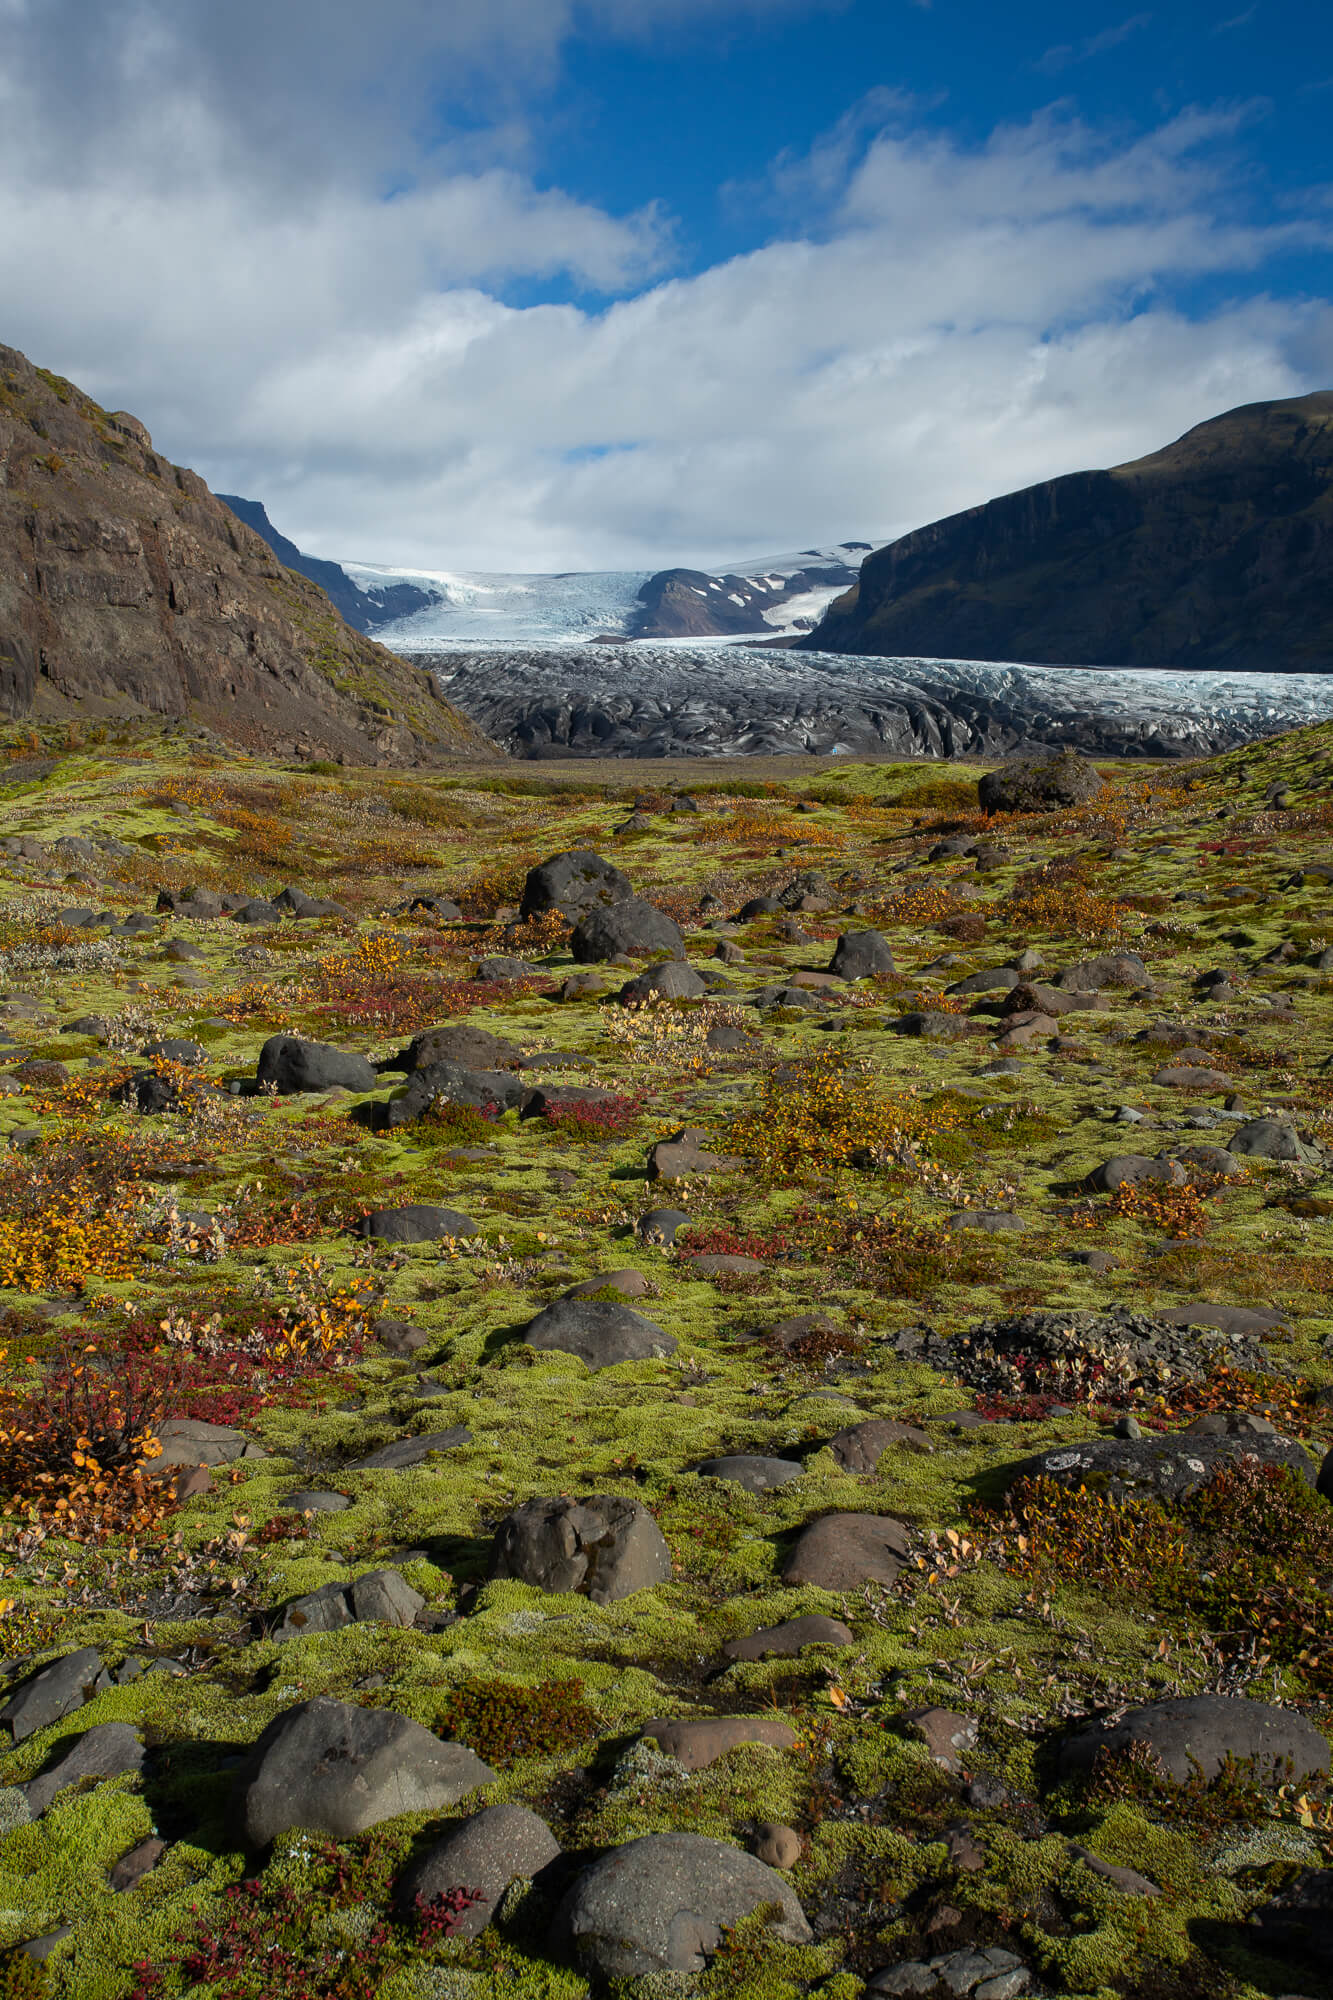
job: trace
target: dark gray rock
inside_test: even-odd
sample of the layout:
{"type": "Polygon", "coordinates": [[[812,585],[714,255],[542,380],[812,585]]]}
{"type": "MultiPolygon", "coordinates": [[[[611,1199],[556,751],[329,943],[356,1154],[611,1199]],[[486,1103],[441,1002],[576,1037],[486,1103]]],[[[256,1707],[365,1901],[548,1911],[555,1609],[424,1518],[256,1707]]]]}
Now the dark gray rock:
{"type": "Polygon", "coordinates": [[[478,961],[473,975],[477,980],[487,982],[522,982],[544,978],[543,969],[526,961],[504,955],[491,955],[478,961]]]}
{"type": "Polygon", "coordinates": [[[852,981],[894,973],[892,947],[878,930],[868,929],[863,931],[845,933],[839,936],[828,970],[843,980],[852,981]]]}
{"type": "Polygon", "coordinates": [[[266,1635],[277,1643],[341,1628],[352,1623],[377,1622],[399,1627],[411,1627],[426,1601],[396,1570],[372,1571],[349,1584],[334,1582],[287,1604],[266,1635]]]}
{"type": "Polygon", "coordinates": [[[1329,1772],[1329,1743],[1313,1724],[1294,1711],[1239,1697],[1203,1695],[1159,1702],[1129,1711],[1118,1723],[1097,1725],[1069,1736],[1057,1748],[1057,1767],[1063,1774],[1088,1774],[1101,1756],[1122,1753],[1132,1745],[1144,1745],[1156,1758],[1168,1777],[1183,1784],[1198,1770],[1206,1780],[1219,1776],[1229,1758],[1250,1766],[1257,1782],[1299,1781],[1329,1772]]]}
{"type": "Polygon", "coordinates": [[[97,1650],[87,1646],[67,1654],[35,1671],[11,1694],[0,1712],[0,1722],[8,1726],[15,1744],[79,1709],[100,1687],[108,1684],[97,1650]]]}
{"type": "Polygon", "coordinates": [[[466,1021],[446,1023],[424,1031],[413,1037],[406,1047],[395,1056],[376,1065],[377,1069],[413,1073],[439,1063],[446,1063],[465,1071],[498,1070],[518,1059],[519,1049],[515,1043],[466,1021]]]}
{"type": "Polygon", "coordinates": [[[762,1494],[787,1484],[802,1475],[804,1468],[796,1461],[745,1454],[709,1458],[699,1463],[695,1469],[700,1476],[736,1484],[752,1495],[762,1494]]]}
{"type": "Polygon", "coordinates": [[[399,1714],[316,1697],[283,1712],[264,1730],[237,1776],[235,1800],[241,1835],[251,1847],[265,1848],[281,1833],[297,1827],[344,1840],[403,1813],[440,1813],[496,1774],[463,1745],[442,1741],[420,1725],[399,1714]]]}
{"type": "Polygon", "coordinates": [[[457,1449],[471,1442],[471,1433],[465,1426],[454,1426],[446,1430],[398,1439],[348,1464],[345,1470],[352,1472],[371,1470],[397,1470],[420,1464],[433,1453],[441,1453],[457,1449]]]}
{"type": "Polygon", "coordinates": [[[69,1785],[114,1776],[141,1773],[144,1759],[143,1747],[133,1727],[125,1722],[112,1722],[94,1726],[78,1737],[73,1745],[52,1767],[21,1787],[33,1819],[37,1819],[47,1811],[58,1793],[69,1785]]]}
{"type": "Polygon", "coordinates": [[[281,1094],[320,1092],[339,1087],[359,1093],[375,1089],[378,1081],[377,1073],[364,1057],[324,1044],[292,1036],[278,1035],[267,1039],[260,1052],[257,1068],[257,1079],[260,1084],[274,1087],[281,1094]]]}
{"type": "Polygon", "coordinates": [[[1068,1487],[1088,1486],[1109,1492],[1115,1499],[1148,1495],[1166,1502],[1177,1501],[1205,1484],[1222,1467],[1250,1457],[1263,1465],[1290,1468],[1310,1486],[1316,1481],[1311,1458],[1297,1441],[1275,1434],[1270,1437],[1247,1431],[1231,1435],[1213,1436],[1189,1432],[1136,1438],[1099,1438],[1051,1448],[1019,1463],[1011,1472],[1011,1482],[1021,1478],[1046,1478],[1068,1487]]]}
{"type": "Polygon", "coordinates": [[[557,1300],[533,1319],[523,1335],[527,1344],[541,1351],[559,1351],[576,1355],[593,1372],[622,1362],[664,1358],[676,1350],[676,1338],[629,1307],[609,1301],[564,1299],[557,1300]]]}
{"type": "Polygon", "coordinates": [[[709,992],[709,983],[693,968],[681,961],[673,960],[650,968],[621,986],[617,998],[623,1002],[642,1002],[654,997],[673,999],[702,999],[709,992]]]}
{"type": "Polygon", "coordinates": [[[1279,1117],[1260,1117],[1246,1122],[1237,1129],[1229,1143],[1229,1150],[1232,1154],[1315,1166],[1322,1164],[1323,1157],[1319,1149],[1302,1140],[1290,1120],[1279,1117]]]}
{"type": "Polygon", "coordinates": [[[617,867],[591,850],[573,850],[549,858],[528,872],[520,905],[521,920],[555,909],[573,923],[595,908],[629,900],[634,894],[631,882],[617,867]]]}
{"type": "Polygon", "coordinates": [[[1090,993],[1109,988],[1139,989],[1152,986],[1151,976],[1142,958],[1135,953],[1121,952],[1096,956],[1079,962],[1055,974],[1051,982],[1053,986],[1065,992],[1090,993]]]}
{"type": "Polygon", "coordinates": [[[1164,1153],[1157,1156],[1129,1155],[1112,1156],[1095,1168],[1085,1177],[1083,1184],[1089,1192],[1111,1192],[1123,1185],[1136,1185],[1145,1181],[1158,1181],[1171,1185],[1185,1185],[1189,1177],[1186,1170],[1174,1155],[1164,1153]]]}
{"type": "Polygon", "coordinates": [[[991,1234],[1022,1233],[1027,1226],[1022,1217],[1008,1211],[964,1210],[950,1216],[945,1227],[952,1232],[968,1230],[991,1234]]]}
{"type": "Polygon", "coordinates": [[[471,1237],[478,1233],[478,1226],[471,1218],[456,1210],[427,1204],[410,1204],[403,1207],[373,1211],[361,1219],[355,1232],[363,1237],[403,1244],[414,1244],[471,1237]]]}
{"type": "Polygon", "coordinates": [[[854,1643],[854,1635],[848,1626],[838,1620],[814,1613],[759,1630],[745,1637],[725,1642],[721,1648],[722,1657],[730,1662],[759,1660],[768,1656],[795,1657],[808,1645],[822,1644],[840,1647],[854,1643]]]}
{"type": "Polygon", "coordinates": [[[451,1934],[459,1938],[478,1937],[493,1917],[505,1891],[513,1880],[530,1880],[560,1857],[561,1848],[550,1828],[538,1815],[519,1803],[509,1802],[488,1807],[452,1825],[441,1839],[409,1869],[400,1887],[400,1901],[410,1911],[418,1900],[425,1904],[461,1885],[481,1892],[482,1899],[461,1916],[451,1934]]]}
{"type": "Polygon", "coordinates": [[[836,1593],[859,1590],[868,1582],[890,1584],[895,1580],[910,1550],[907,1528],[891,1517],[847,1512],[830,1514],[814,1521],[801,1532],[782,1565],[781,1576],[784,1585],[809,1585],[836,1593]]]}
{"type": "Polygon", "coordinates": [[[673,1244],[676,1240],[677,1232],[690,1224],[691,1218],[687,1212],[672,1208],[659,1208],[648,1211],[640,1217],[636,1227],[636,1233],[640,1240],[649,1243],[673,1244]]]}
{"type": "Polygon", "coordinates": [[[637,1978],[653,1973],[702,1971],[727,1931],[758,1911],[774,1906],[773,1935],[785,1943],[808,1943],[811,1933],[798,1900],[783,1878],[754,1857],[719,1840],[691,1834],[667,1833],[646,1836],[615,1848],[583,1871],[560,1905],[553,1929],[552,1946],[585,1968],[613,1978],[637,1978]]]}
{"type": "Polygon", "coordinates": [[[578,1501],[565,1496],[532,1498],[506,1516],[493,1540],[488,1573],[493,1578],[513,1578],[551,1593],[579,1592],[597,1604],[607,1604],[671,1580],[671,1557],[666,1543],[651,1515],[637,1500],[617,1495],[594,1495],[578,1501]]]}
{"type": "Polygon", "coordinates": [[[314,1489],[301,1489],[289,1495],[280,1504],[284,1511],[309,1512],[320,1513],[345,1511],[352,1503],[348,1497],[340,1493],[314,1489]]]}
{"type": "Polygon", "coordinates": [[[949,985],[945,990],[951,995],[982,994],[1001,990],[1009,991],[1020,983],[1020,975],[1014,968],[1006,966],[976,972],[949,985]]]}
{"type": "Polygon", "coordinates": [[[900,1450],[916,1453],[928,1452],[933,1449],[929,1435],[917,1427],[896,1420],[870,1419],[840,1431],[828,1440],[826,1445],[843,1471],[862,1476],[874,1475],[886,1450],[900,1450]]]}
{"type": "Polygon", "coordinates": [[[591,910],[576,926],[571,939],[571,951],[576,962],[585,964],[605,961],[623,954],[634,956],[666,953],[676,958],[684,957],[684,939],[676,924],[652,904],[637,896],[591,910]]]}
{"type": "Polygon", "coordinates": [[[240,1458],[265,1457],[265,1452],[238,1429],[191,1418],[168,1418],[158,1426],[156,1431],[161,1453],[152,1463],[156,1471],[175,1466],[207,1465],[211,1467],[231,1463],[240,1458]]]}
{"type": "Polygon", "coordinates": [[[495,1117],[522,1104],[531,1088],[516,1072],[505,1070],[472,1070],[447,1060],[437,1060],[413,1070],[405,1087],[398,1095],[372,1109],[371,1121],[375,1129],[391,1130],[417,1122],[437,1103],[474,1109],[495,1117]]]}
{"type": "Polygon", "coordinates": [[[181,1064],[194,1065],[204,1062],[207,1056],[206,1050],[196,1042],[182,1038],[164,1038],[147,1042],[138,1053],[145,1058],[157,1057],[181,1064]]]}
{"type": "Polygon", "coordinates": [[[965,1038],[975,1031],[966,1017],[938,1010],[914,1010],[903,1014],[886,1016],[883,1023],[885,1031],[905,1036],[939,1039],[959,1040],[965,1038]]]}
{"type": "Polygon", "coordinates": [[[1066,748],[1059,751],[1010,757],[1002,766],[978,779],[978,800],[986,813],[1047,811],[1079,805],[1096,798],[1104,783],[1094,766],[1074,750],[1066,748]]]}

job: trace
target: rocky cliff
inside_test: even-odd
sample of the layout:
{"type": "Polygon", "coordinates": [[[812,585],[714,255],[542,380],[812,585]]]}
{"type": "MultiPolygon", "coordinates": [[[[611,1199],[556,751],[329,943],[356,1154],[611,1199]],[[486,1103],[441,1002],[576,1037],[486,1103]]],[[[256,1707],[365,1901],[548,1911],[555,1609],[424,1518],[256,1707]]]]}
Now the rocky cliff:
{"type": "Polygon", "coordinates": [[[476,727],[441,700],[429,675],[351,630],[316,584],[281,565],[264,541],[217,499],[198,476],[163,459],[141,422],[123,412],[109,414],[71,384],[0,346],[0,713],[13,717],[132,715],[192,718],[239,745],[279,755],[332,756],[358,763],[423,764],[455,755],[498,755],[476,727]]]}
{"type": "Polygon", "coordinates": [[[1201,425],[1165,449],[1136,462],[1048,481],[917,530],[867,558],[857,584],[831,606],[804,645],[846,653],[1083,665],[1333,672],[1333,391],[1242,407],[1201,425]]]}

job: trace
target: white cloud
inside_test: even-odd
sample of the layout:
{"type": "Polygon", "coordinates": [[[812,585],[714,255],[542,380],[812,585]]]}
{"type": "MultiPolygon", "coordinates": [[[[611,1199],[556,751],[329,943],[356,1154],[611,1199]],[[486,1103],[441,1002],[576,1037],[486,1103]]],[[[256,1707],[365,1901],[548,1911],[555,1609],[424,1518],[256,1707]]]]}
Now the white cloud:
{"type": "Polygon", "coordinates": [[[1147,12],[1134,15],[1075,44],[1058,45],[1047,49],[1034,66],[1043,73],[1054,74],[1066,68],[1092,59],[1118,46],[1135,33],[1148,25],[1152,17],[1147,12]]]}
{"type": "MultiPolygon", "coordinates": [[[[328,0],[317,10],[337,48],[307,48],[313,8],[272,9],[277,75],[295,77],[288,100],[266,82],[244,101],[233,43],[189,42],[161,14],[111,7],[96,17],[125,31],[93,52],[111,66],[103,117],[76,75],[67,99],[45,98],[36,44],[25,44],[0,111],[0,335],[149,422],[162,446],[226,489],[261,497],[283,530],[319,553],[440,568],[636,567],[766,552],[849,536],[885,535],[1051,474],[1135,456],[1231,403],[1302,392],[1333,375],[1333,310],[1263,296],[1256,275],[1275,254],[1329,240],[1330,226],[1288,209],[1276,223],[1247,213],[1236,190],[1248,111],[1189,112],[1136,141],[1107,136],[1056,110],[967,147],[909,102],[884,95],[859,108],[806,159],[780,162],[767,193],[774,226],[764,247],[693,276],[669,276],[671,222],[657,209],[620,217],[533,182],[521,88],[552,72],[574,0],[485,0],[451,6],[389,0],[375,14],[328,0]],[[518,49],[483,132],[395,138],[387,106],[430,98],[407,81],[406,32],[419,31],[418,69],[444,59],[478,73],[518,49]],[[603,309],[503,303],[507,284],[561,275],[619,296],[603,309]],[[1192,319],[1172,303],[1175,289],[1202,282],[1235,295],[1192,319]],[[346,137],[337,122],[358,92],[380,108],[346,137]],[[53,164],[49,155],[82,106],[86,127],[53,164]]],[[[654,0],[636,22],[736,17],[727,0],[654,0]]],[[[232,14],[259,36],[259,0],[233,0],[232,14]]]]}

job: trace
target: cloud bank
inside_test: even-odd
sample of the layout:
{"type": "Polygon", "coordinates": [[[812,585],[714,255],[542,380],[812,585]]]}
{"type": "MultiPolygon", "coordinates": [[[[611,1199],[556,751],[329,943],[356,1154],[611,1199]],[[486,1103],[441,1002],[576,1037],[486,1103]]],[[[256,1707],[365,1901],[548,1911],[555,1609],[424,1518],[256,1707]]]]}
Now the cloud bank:
{"type": "MultiPolygon", "coordinates": [[[[540,179],[532,94],[550,87],[570,32],[621,32],[616,0],[386,0],[374,11],[332,0],[147,7],[128,0],[0,0],[0,336],[146,419],[161,446],[224,489],[261,497],[284,532],[322,554],[435,568],[657,567],[893,533],[1043,476],[1134,456],[1235,402],[1299,393],[1333,379],[1333,309],[1265,292],[1264,269],[1333,235],[1328,210],[1253,212],[1243,173],[1247,109],[1192,110],[1135,139],[1088,128],[1065,106],[967,143],[930,107],[873,97],[803,159],[783,158],[751,199],[764,231],[756,249],[706,271],[679,274],[666,205],[615,214],[540,179]],[[547,284],[581,303],[513,304],[547,284]]],[[[635,0],[636,33],[745,12],[730,0],[635,0]]]]}

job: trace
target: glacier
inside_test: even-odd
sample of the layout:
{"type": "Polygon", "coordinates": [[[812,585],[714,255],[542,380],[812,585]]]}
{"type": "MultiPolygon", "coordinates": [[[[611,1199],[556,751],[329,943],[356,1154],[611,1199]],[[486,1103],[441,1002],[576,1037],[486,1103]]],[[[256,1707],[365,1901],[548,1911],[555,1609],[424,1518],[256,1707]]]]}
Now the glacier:
{"type": "Polygon", "coordinates": [[[443,693],[513,755],[528,758],[600,756],[657,758],[763,755],[942,757],[1003,754],[1032,745],[1072,745],[1092,754],[1165,758],[1205,754],[1333,716],[1333,675],[1196,673],[1186,670],[1090,669],[943,659],[873,657],[713,644],[526,645],[513,642],[453,649],[409,646],[399,639],[396,649],[433,671],[443,693]]]}

